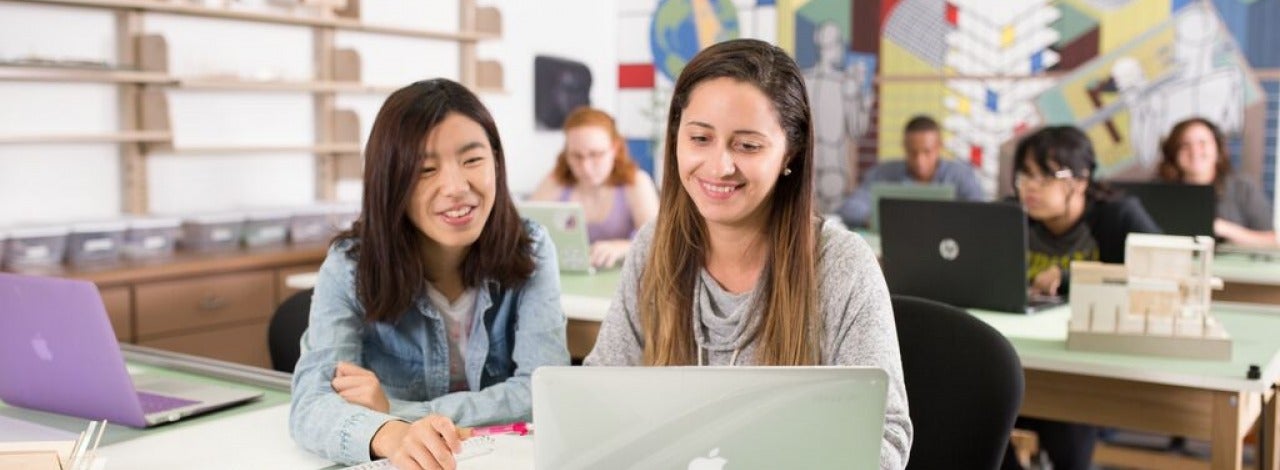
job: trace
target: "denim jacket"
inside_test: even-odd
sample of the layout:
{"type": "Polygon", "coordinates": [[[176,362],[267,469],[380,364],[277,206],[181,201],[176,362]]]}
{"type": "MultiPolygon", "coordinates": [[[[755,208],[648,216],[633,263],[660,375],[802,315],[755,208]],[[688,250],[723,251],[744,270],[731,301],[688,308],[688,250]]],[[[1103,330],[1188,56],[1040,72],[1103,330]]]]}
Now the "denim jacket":
{"type": "Polygon", "coordinates": [[[465,426],[531,419],[531,373],[541,365],[569,365],[565,328],[567,322],[561,306],[558,264],[554,246],[544,228],[526,220],[523,225],[531,236],[536,267],[532,276],[520,289],[507,289],[488,279],[479,286],[468,342],[461,346],[469,391],[448,393],[450,381],[447,333],[439,313],[423,294],[414,300],[412,308],[393,323],[367,323],[355,292],[355,262],[346,256],[353,243],[348,239],[332,245],[318,275],[311,309],[309,326],[301,340],[302,353],[293,375],[290,431],[294,440],[303,448],[336,462],[351,464],[370,461],[370,439],[385,422],[398,419],[412,421],[430,414],[442,414],[465,426]],[[331,382],[338,361],[348,361],[374,371],[389,400],[389,415],[348,403],[333,390],[331,382]]]}

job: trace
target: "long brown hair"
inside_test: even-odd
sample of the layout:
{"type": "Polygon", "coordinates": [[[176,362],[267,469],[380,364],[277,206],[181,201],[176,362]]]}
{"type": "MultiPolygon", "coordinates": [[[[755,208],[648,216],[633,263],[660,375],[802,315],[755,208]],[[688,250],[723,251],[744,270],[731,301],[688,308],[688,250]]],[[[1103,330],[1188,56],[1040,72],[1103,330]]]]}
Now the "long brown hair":
{"type": "Polygon", "coordinates": [[[1216,192],[1221,195],[1224,183],[1231,171],[1231,164],[1229,155],[1226,148],[1224,135],[1218,126],[1207,119],[1199,117],[1193,117],[1179,122],[1172,128],[1167,138],[1161,143],[1162,159],[1158,167],[1158,176],[1162,181],[1177,183],[1183,183],[1185,173],[1178,164],[1178,154],[1183,136],[1192,126],[1201,125],[1207,128],[1213,136],[1217,152],[1217,160],[1215,164],[1215,173],[1213,184],[1216,192]]]}
{"type": "MultiPolygon", "coordinates": [[[[802,77],[794,61],[780,48],[758,40],[743,39],[719,43],[700,52],[687,64],[677,80],[669,110],[664,155],[665,169],[678,169],[677,133],[692,90],[703,81],[725,77],[754,85],[770,99],[787,138],[785,164],[792,171],[789,176],[780,177],[769,200],[765,239],[771,244],[761,279],[762,289],[756,301],[761,317],[756,336],[756,363],[764,365],[802,365],[819,363],[822,322],[817,307],[816,241],[818,228],[813,197],[813,134],[810,108],[802,77]]],[[[660,208],[651,249],[640,284],[639,311],[644,331],[644,365],[687,365],[693,362],[696,348],[691,317],[696,279],[704,265],[709,244],[706,223],[676,174],[663,178],[660,208]]]]}
{"type": "Polygon", "coordinates": [[[425,236],[412,222],[407,213],[415,186],[420,178],[425,137],[452,112],[462,115],[484,128],[495,159],[496,183],[493,208],[478,239],[464,258],[460,273],[464,287],[475,287],[486,279],[496,280],[504,289],[518,287],[532,275],[534,264],[531,239],[519,217],[508,190],[504,154],[499,135],[491,115],[475,95],[462,85],[446,79],[435,79],[412,83],[389,96],[376,117],[365,151],[364,192],[360,220],[337,238],[356,242],[347,254],[356,262],[356,292],[368,322],[394,322],[411,307],[414,298],[422,294],[429,279],[422,255],[425,236]]]}
{"type": "MultiPolygon", "coordinates": [[[[610,137],[615,153],[612,171],[605,183],[612,186],[628,186],[634,183],[637,167],[630,156],[624,140],[617,128],[614,119],[606,113],[598,109],[587,107],[579,107],[569,114],[565,121],[563,127],[566,132],[571,129],[581,127],[598,127],[605,131],[610,137]]],[[[557,182],[564,186],[571,186],[577,183],[577,179],[573,174],[568,162],[567,149],[562,149],[557,158],[553,173],[557,182]]]]}

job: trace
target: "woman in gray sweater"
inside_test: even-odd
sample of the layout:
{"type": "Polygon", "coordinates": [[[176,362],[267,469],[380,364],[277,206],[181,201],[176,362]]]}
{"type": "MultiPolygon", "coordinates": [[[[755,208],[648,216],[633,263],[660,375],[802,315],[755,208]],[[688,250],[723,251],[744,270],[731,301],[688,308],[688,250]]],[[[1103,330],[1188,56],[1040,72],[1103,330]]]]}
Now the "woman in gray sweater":
{"type": "Polygon", "coordinates": [[[904,468],[908,458],[912,432],[892,311],[887,288],[873,252],[859,236],[818,219],[814,207],[814,163],[811,112],[801,75],[794,61],[777,47],[757,40],[732,40],[705,49],[687,64],[676,83],[669,113],[664,161],[669,174],[663,179],[658,219],[640,231],[624,263],[622,280],[586,365],[730,365],[852,365],[881,367],[889,374],[890,383],[880,459],[882,469],[904,468]]]}

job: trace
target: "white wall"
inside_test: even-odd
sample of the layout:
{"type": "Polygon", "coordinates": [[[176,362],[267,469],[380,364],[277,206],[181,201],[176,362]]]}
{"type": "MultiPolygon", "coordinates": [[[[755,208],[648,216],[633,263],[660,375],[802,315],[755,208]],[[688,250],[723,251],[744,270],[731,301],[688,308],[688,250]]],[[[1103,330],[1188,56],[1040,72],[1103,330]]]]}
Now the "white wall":
{"type": "MultiPolygon", "coordinates": [[[[585,62],[593,72],[592,104],[612,112],[616,104],[617,1],[545,0],[480,0],[480,4],[498,6],[504,17],[504,38],[479,46],[480,58],[500,60],[505,70],[505,93],[481,95],[495,117],[508,152],[510,185],[516,193],[528,192],[551,167],[562,140],[560,132],[536,131],[533,113],[533,62],[536,55],[551,55],[585,62]]],[[[117,216],[121,205],[119,146],[108,144],[78,145],[0,145],[0,227],[24,222],[81,220],[117,216]]],[[[153,153],[148,161],[149,202],[154,212],[178,213],[302,204],[314,200],[314,160],[310,154],[206,155],[169,155],[153,153]]],[[[312,76],[310,28],[153,14],[146,15],[144,29],[164,35],[169,45],[171,73],[178,75],[237,74],[247,76],[304,79],[312,76]]],[[[169,92],[170,113],[176,146],[304,145],[315,139],[310,93],[299,92],[178,91],[169,92]]],[[[114,21],[109,10],[0,2],[0,61],[35,56],[115,62],[114,21]]],[[[116,87],[108,84],[0,82],[0,135],[110,132],[117,129],[116,87]]],[[[343,31],[336,35],[337,46],[360,51],[365,83],[398,85],[429,77],[458,78],[458,50],[455,43],[343,31]]],[[[364,0],[361,13],[368,22],[451,31],[458,23],[457,0],[364,0]]],[[[338,107],[356,111],[365,137],[385,95],[339,94],[338,107]]],[[[340,199],[359,198],[359,181],[347,181],[339,185],[340,199]]]]}
{"type": "Polygon", "coordinates": [[[592,72],[591,104],[611,113],[615,111],[617,88],[617,2],[592,0],[480,0],[484,4],[498,6],[503,13],[504,38],[500,41],[480,43],[479,57],[498,60],[504,65],[506,94],[484,94],[482,98],[495,118],[507,153],[509,182],[513,192],[519,194],[531,192],[539,181],[550,171],[563,142],[562,132],[536,130],[533,105],[533,65],[535,55],[549,55],[585,62],[592,72]]]}

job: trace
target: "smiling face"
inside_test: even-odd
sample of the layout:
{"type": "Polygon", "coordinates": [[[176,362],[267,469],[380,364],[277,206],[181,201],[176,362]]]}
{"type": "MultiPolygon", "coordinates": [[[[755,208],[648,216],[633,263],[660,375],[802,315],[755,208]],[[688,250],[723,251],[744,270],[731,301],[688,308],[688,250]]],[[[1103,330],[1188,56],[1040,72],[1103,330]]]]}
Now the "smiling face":
{"type": "Polygon", "coordinates": [[[496,183],[495,158],[484,128],[476,122],[458,113],[451,113],[428,133],[423,145],[424,156],[419,177],[415,185],[407,216],[425,237],[427,249],[454,252],[464,251],[478,239],[493,207],[496,183]]]}
{"type": "Polygon", "coordinates": [[[588,186],[601,186],[606,183],[613,171],[618,146],[605,129],[597,126],[580,126],[566,130],[565,154],[569,167],[576,181],[580,184],[588,186]]]}
{"type": "Polygon", "coordinates": [[[768,98],[753,85],[728,78],[717,78],[698,84],[690,94],[689,103],[682,113],[678,131],[676,149],[679,175],[683,186],[708,224],[735,226],[764,226],[769,198],[783,170],[787,148],[786,135],[779,122],[777,112],[768,98]]]}
{"type": "Polygon", "coordinates": [[[1177,158],[1177,165],[1182,170],[1184,182],[1194,184],[1212,184],[1216,176],[1216,167],[1219,156],[1214,134],[1207,126],[1200,124],[1192,124],[1183,131],[1178,143],[1177,158]]]}

